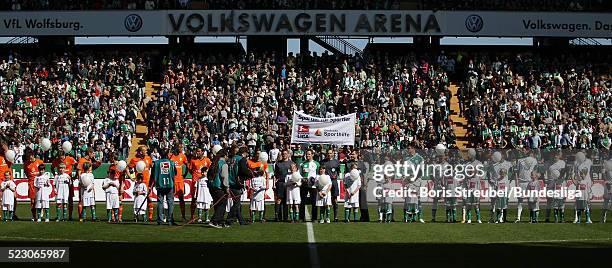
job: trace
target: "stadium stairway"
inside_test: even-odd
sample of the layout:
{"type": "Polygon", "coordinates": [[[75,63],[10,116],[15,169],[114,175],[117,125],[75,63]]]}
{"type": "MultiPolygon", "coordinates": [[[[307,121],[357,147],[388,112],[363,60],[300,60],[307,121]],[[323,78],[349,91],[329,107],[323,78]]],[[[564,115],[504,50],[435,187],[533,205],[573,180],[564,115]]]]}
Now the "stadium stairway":
{"type": "MultiPolygon", "coordinates": [[[[137,149],[140,145],[146,145],[146,137],[148,133],[147,125],[141,113],[139,113],[137,118],[136,133],[132,138],[131,143],[132,145],[130,149],[129,158],[127,159],[134,157],[137,149]]],[[[148,102],[155,99],[155,93],[157,89],[160,85],[152,82],[145,82],[145,99],[143,103],[143,107],[141,107],[141,112],[145,107],[148,102]]]]}
{"type": "Polygon", "coordinates": [[[451,113],[450,117],[453,122],[453,127],[454,133],[456,137],[456,144],[459,149],[464,149],[469,146],[468,131],[467,126],[468,128],[468,123],[466,119],[460,114],[460,109],[459,100],[457,96],[458,88],[456,84],[451,84],[450,90],[452,95],[450,102],[450,107],[451,113]]]}

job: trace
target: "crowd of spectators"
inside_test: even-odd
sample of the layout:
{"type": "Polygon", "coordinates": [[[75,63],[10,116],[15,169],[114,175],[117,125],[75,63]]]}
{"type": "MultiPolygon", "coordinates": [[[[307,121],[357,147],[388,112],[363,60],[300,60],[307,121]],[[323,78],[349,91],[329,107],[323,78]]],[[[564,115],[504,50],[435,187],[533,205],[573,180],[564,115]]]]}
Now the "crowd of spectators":
{"type": "Polygon", "coordinates": [[[445,10],[500,10],[533,11],[590,11],[601,12],[605,10],[610,10],[611,7],[609,1],[601,0],[420,0],[420,9],[445,10]]]}
{"type": "Polygon", "coordinates": [[[606,52],[570,51],[558,51],[553,54],[544,52],[534,53],[520,53],[504,55],[500,53],[478,53],[466,62],[467,78],[460,92],[465,117],[470,120],[471,132],[475,145],[492,148],[580,148],[584,149],[599,148],[610,149],[612,128],[612,110],[610,106],[612,91],[609,63],[611,58],[606,52]]]}
{"type": "Polygon", "coordinates": [[[0,60],[0,130],[3,144],[6,144],[17,153],[16,163],[21,163],[26,146],[33,149],[47,161],[51,160],[60,150],[59,145],[65,141],[71,141],[73,150],[72,154],[77,157],[84,155],[88,148],[94,148],[97,160],[106,161],[113,152],[121,158],[127,157],[135,127],[135,120],[139,111],[144,94],[144,76],[147,66],[143,58],[133,56],[107,57],[100,53],[84,53],[80,55],[65,53],[36,57],[23,53],[10,52],[0,60]],[[49,138],[56,147],[44,154],[39,145],[42,138],[49,138]]]}
{"type": "Polygon", "coordinates": [[[610,10],[611,6],[609,1],[599,0],[353,0],[349,1],[333,0],[314,0],[310,1],[292,0],[160,0],[133,0],[129,1],[109,0],[87,0],[83,1],[71,0],[7,0],[0,3],[0,10],[92,10],[119,9],[142,10],[167,9],[280,9],[372,10],[422,9],[441,10],[510,10],[533,11],[599,11],[610,10]]]}
{"type": "MultiPolygon", "coordinates": [[[[140,109],[148,127],[148,135],[144,140],[153,153],[182,144],[187,153],[201,147],[207,151],[216,143],[225,146],[240,143],[248,145],[252,152],[259,150],[269,151],[271,161],[276,161],[280,149],[289,148],[298,156],[306,149],[290,145],[292,111],[302,111],[313,116],[326,117],[357,113],[356,145],[339,148],[339,158],[345,158],[353,147],[375,152],[401,151],[411,144],[419,148],[432,148],[441,143],[452,149],[456,146],[455,125],[450,118],[451,80],[458,85],[462,116],[468,120],[468,137],[473,147],[502,148],[610,148],[612,141],[612,83],[607,63],[612,57],[600,51],[559,51],[558,55],[540,51],[520,52],[402,52],[398,54],[375,50],[366,55],[296,54],[280,55],[273,52],[224,54],[205,53],[181,53],[164,57],[161,63],[161,84],[155,96],[143,106],[145,74],[151,71],[150,57],[133,53],[106,55],[101,53],[55,54],[36,57],[10,52],[0,62],[0,129],[4,141],[17,152],[19,162],[26,146],[39,151],[40,138],[48,137],[57,145],[66,140],[73,142],[74,156],[83,155],[88,148],[93,148],[100,160],[105,161],[114,153],[121,159],[127,157],[140,109]]],[[[312,146],[318,153],[327,150],[327,146],[312,146]]],[[[55,156],[53,150],[44,156],[48,160],[55,156]]]]}
{"type": "MultiPolygon", "coordinates": [[[[283,56],[268,53],[219,56],[181,56],[169,58],[166,62],[162,86],[156,101],[149,104],[147,115],[150,128],[149,145],[166,148],[176,144],[207,148],[215,144],[229,145],[238,142],[249,145],[253,150],[281,149],[289,146],[292,111],[300,110],[315,116],[326,117],[356,112],[358,120],[355,146],[375,152],[393,151],[414,144],[418,148],[432,148],[441,143],[452,149],[456,144],[450,112],[450,76],[459,85],[460,111],[468,121],[470,146],[492,148],[610,148],[612,141],[612,115],[610,107],[612,92],[611,70],[605,63],[612,59],[605,52],[566,49],[552,55],[546,51],[504,52],[414,52],[394,55],[375,50],[366,57],[307,54],[283,56]]],[[[317,152],[326,151],[326,146],[313,146],[317,152]]],[[[340,149],[341,155],[346,155],[351,147],[340,149]]],[[[303,148],[292,147],[294,152],[303,153],[303,148]]]]}
{"type": "MultiPolygon", "coordinates": [[[[290,143],[292,111],[303,111],[314,116],[329,117],[351,113],[357,113],[356,142],[355,146],[376,151],[405,148],[411,142],[421,148],[431,148],[440,143],[455,147],[455,139],[449,115],[449,80],[446,70],[449,65],[442,66],[426,55],[408,54],[398,57],[380,53],[371,55],[366,60],[359,56],[345,56],[308,54],[283,56],[272,53],[250,53],[235,56],[217,57],[197,55],[171,57],[166,60],[165,71],[161,86],[155,99],[147,105],[146,116],[149,127],[149,136],[147,142],[151,148],[168,148],[177,144],[207,149],[216,144],[229,145],[239,142],[246,144],[253,150],[268,150],[286,148],[290,143]]],[[[295,153],[303,152],[302,148],[293,148],[295,153]]],[[[276,157],[276,151],[270,156],[273,162],[276,157]]],[[[326,147],[314,147],[323,151],[326,147]]],[[[351,148],[346,147],[341,153],[351,148]]]]}
{"type": "Polygon", "coordinates": [[[1,10],[92,10],[119,9],[142,10],[167,9],[240,9],[246,10],[249,9],[323,9],[336,10],[340,9],[347,10],[382,10],[399,9],[399,4],[400,0],[356,0],[350,1],[328,0],[315,0],[311,1],[289,0],[232,0],[228,1],[220,0],[135,0],[128,1],[110,0],[89,0],[85,1],[69,0],[7,0],[0,4],[1,10]]]}

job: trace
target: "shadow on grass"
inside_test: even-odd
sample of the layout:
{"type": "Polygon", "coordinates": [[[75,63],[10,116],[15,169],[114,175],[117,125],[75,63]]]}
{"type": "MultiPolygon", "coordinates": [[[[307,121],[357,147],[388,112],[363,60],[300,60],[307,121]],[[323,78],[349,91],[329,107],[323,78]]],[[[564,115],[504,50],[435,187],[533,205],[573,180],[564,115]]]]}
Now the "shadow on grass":
{"type": "MultiPolygon", "coordinates": [[[[462,267],[533,267],[537,266],[548,267],[567,267],[572,265],[581,266],[601,264],[602,258],[610,253],[612,248],[610,244],[589,242],[581,243],[574,242],[565,244],[557,243],[491,244],[437,244],[433,243],[413,244],[362,244],[326,243],[316,244],[321,267],[405,267],[417,264],[435,267],[443,266],[462,267]]],[[[0,241],[0,247],[47,246],[70,246],[70,264],[81,266],[99,263],[107,266],[120,263],[138,266],[145,263],[182,265],[189,264],[199,267],[211,265],[229,267],[243,266],[248,267],[311,267],[308,244],[304,243],[106,243],[84,242],[0,241]]]]}

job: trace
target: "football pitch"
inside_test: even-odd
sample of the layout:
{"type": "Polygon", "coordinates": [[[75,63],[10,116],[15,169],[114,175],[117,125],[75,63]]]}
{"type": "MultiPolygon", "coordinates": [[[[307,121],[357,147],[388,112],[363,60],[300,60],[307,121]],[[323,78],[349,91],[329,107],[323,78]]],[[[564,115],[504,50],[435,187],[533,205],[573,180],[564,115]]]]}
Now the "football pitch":
{"type": "MultiPolygon", "coordinates": [[[[71,246],[71,262],[77,263],[91,261],[88,252],[95,255],[97,251],[104,250],[112,254],[131,253],[193,257],[208,261],[220,261],[213,256],[242,256],[248,265],[263,266],[279,261],[301,260],[291,267],[324,267],[349,264],[362,265],[424,263],[443,265],[458,259],[467,264],[466,260],[474,258],[473,267],[498,262],[529,259],[531,264],[564,265],[570,263],[586,264],[597,261],[612,248],[612,224],[570,224],[574,217],[573,210],[566,210],[566,224],[545,223],[531,224],[525,222],[528,212],[523,211],[523,223],[488,224],[489,212],[483,208],[483,224],[431,223],[431,210],[426,206],[424,218],[428,223],[403,223],[401,211],[396,212],[394,223],[377,223],[376,206],[370,207],[371,223],[301,223],[297,224],[272,222],[256,223],[245,226],[233,225],[229,228],[217,229],[209,227],[205,224],[193,224],[177,226],[158,225],[154,223],[133,222],[131,203],[125,205],[124,223],[107,223],[105,206],[99,203],[97,207],[98,222],[54,222],[55,210],[51,209],[52,221],[48,223],[30,222],[28,204],[19,204],[18,210],[19,221],[0,224],[0,245],[4,247],[11,246],[71,246]]],[[[600,209],[593,209],[593,221],[599,221],[600,209]]],[[[509,209],[508,220],[515,220],[516,209],[509,209]]],[[[273,219],[273,207],[268,205],[266,218],[273,219]]],[[[175,210],[176,222],[182,225],[178,205],[175,210]]],[[[444,211],[438,210],[437,221],[443,221],[444,211]]],[[[163,259],[147,259],[147,261],[164,262],[169,260],[163,259]]],[[[245,218],[249,218],[246,204],[243,208],[245,218]]],[[[540,214],[540,220],[544,221],[544,215],[540,214]]]]}

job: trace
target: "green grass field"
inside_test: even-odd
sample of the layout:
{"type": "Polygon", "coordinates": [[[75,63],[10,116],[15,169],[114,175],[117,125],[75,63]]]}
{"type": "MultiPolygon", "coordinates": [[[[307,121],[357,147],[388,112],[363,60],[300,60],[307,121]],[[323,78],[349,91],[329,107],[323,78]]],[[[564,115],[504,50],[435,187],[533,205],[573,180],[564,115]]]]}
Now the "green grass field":
{"type": "MultiPolygon", "coordinates": [[[[488,209],[483,209],[482,214],[483,224],[476,224],[474,215],[472,224],[444,223],[444,210],[437,212],[437,223],[431,223],[431,210],[425,206],[424,218],[428,223],[402,223],[403,215],[401,211],[396,211],[394,218],[396,222],[379,224],[375,206],[370,206],[370,223],[337,223],[325,224],[313,223],[316,241],[323,243],[490,243],[509,243],[535,241],[573,240],[578,241],[592,241],[605,244],[612,243],[612,224],[599,224],[600,214],[599,209],[593,209],[593,224],[570,224],[574,217],[573,210],[567,208],[565,224],[543,223],[545,215],[540,214],[540,224],[530,224],[526,222],[528,216],[525,210],[521,224],[508,223],[498,224],[485,223],[489,218],[488,209]]],[[[124,205],[124,223],[106,223],[107,215],[103,203],[97,206],[97,222],[55,222],[55,208],[51,209],[51,223],[39,223],[31,222],[28,204],[19,204],[17,214],[21,220],[1,224],[0,240],[45,240],[59,240],[141,242],[213,242],[298,243],[307,241],[305,224],[273,223],[273,206],[269,205],[266,212],[267,223],[257,223],[246,226],[234,225],[230,228],[222,229],[209,228],[206,224],[193,224],[174,227],[133,221],[131,204],[124,205]]],[[[180,211],[177,204],[174,215],[177,223],[182,224],[180,211]]],[[[516,209],[509,209],[507,219],[513,221],[516,217],[516,209]]],[[[247,205],[243,205],[243,214],[246,219],[250,218],[247,205]]],[[[339,218],[342,222],[344,212],[341,208],[339,218]]],[[[187,203],[187,218],[191,215],[187,203]]],[[[75,205],[74,218],[77,219],[75,205]]],[[[461,216],[460,209],[457,216],[461,216]]],[[[86,217],[90,218],[89,211],[86,217]]]]}
{"type": "MultiPolygon", "coordinates": [[[[563,256],[583,251],[588,255],[612,249],[612,224],[599,224],[600,212],[598,208],[593,210],[593,224],[573,224],[568,222],[574,218],[571,208],[566,211],[566,223],[560,224],[547,223],[527,224],[528,211],[523,212],[523,223],[484,224],[431,223],[430,209],[426,206],[424,218],[428,223],[378,223],[375,206],[370,209],[371,223],[339,223],[325,224],[313,223],[314,237],[321,266],[343,265],[348,263],[365,264],[379,264],[379,257],[387,263],[403,263],[401,256],[405,254],[418,254],[425,257],[418,260],[443,265],[447,261],[437,258],[435,252],[457,258],[474,252],[494,261],[513,252],[528,255],[535,250],[539,254],[554,254],[553,263],[567,264],[563,256]],[[339,257],[352,251],[358,259],[346,259],[339,257]]],[[[238,248],[245,248],[241,255],[258,252],[278,252],[291,251],[305,261],[297,266],[310,266],[307,227],[305,223],[296,224],[272,222],[274,208],[268,205],[266,217],[271,221],[243,226],[234,225],[229,228],[219,229],[211,228],[204,224],[194,224],[178,226],[158,226],[154,223],[133,222],[131,203],[125,206],[123,223],[117,224],[106,223],[106,208],[101,203],[97,207],[98,222],[64,222],[36,223],[30,221],[28,204],[19,204],[18,210],[19,221],[0,224],[0,246],[15,245],[69,245],[73,251],[73,262],[83,261],[77,254],[88,249],[107,248],[113,252],[134,251],[134,246],[146,253],[164,254],[166,246],[187,255],[206,258],[212,254],[228,254],[238,248]]],[[[516,208],[508,210],[508,220],[515,220],[516,208]]],[[[176,221],[181,224],[178,205],[175,210],[176,221]]],[[[437,221],[443,221],[444,210],[438,212],[437,221]]],[[[488,210],[483,208],[483,221],[489,218],[488,210]]],[[[246,218],[250,218],[246,204],[242,209],[246,218]]],[[[395,219],[399,222],[404,215],[396,211],[395,219]]],[[[55,211],[53,207],[51,213],[55,219],[55,211]]],[[[542,213],[539,220],[544,221],[542,213]]],[[[546,265],[552,260],[545,260],[546,265]]]]}

